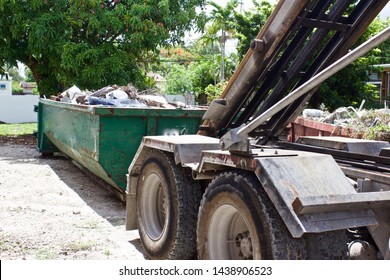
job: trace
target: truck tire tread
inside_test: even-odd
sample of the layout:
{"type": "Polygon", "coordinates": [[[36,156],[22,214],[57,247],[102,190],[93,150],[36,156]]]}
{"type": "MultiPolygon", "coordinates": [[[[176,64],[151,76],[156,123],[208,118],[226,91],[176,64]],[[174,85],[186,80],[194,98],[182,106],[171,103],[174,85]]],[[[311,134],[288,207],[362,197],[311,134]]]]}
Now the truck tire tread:
{"type": "MultiPolygon", "coordinates": [[[[138,197],[140,194],[137,189],[137,218],[140,231],[140,235],[148,258],[153,259],[191,259],[196,257],[196,226],[198,206],[201,198],[201,189],[198,183],[192,179],[190,170],[176,165],[172,154],[156,150],[152,150],[143,162],[147,164],[153,162],[160,167],[161,171],[167,175],[168,180],[172,180],[172,185],[169,186],[171,195],[169,198],[173,204],[172,213],[169,213],[168,229],[164,230],[170,235],[158,251],[148,250],[147,246],[142,239],[147,238],[147,234],[142,226],[142,215],[140,212],[138,197]]],[[[145,166],[141,168],[141,174],[145,166]]]]}

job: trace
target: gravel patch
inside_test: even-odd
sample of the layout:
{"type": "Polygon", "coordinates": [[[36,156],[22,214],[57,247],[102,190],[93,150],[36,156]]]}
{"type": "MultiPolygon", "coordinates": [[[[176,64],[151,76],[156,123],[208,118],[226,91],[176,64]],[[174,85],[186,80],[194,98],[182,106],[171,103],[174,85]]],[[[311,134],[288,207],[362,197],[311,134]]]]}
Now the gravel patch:
{"type": "Polygon", "coordinates": [[[66,158],[59,156],[44,158],[37,152],[33,145],[19,145],[3,143],[0,146],[0,259],[5,260],[25,259],[76,260],[80,259],[91,260],[124,259],[143,260],[142,246],[137,231],[125,231],[125,204],[116,197],[113,193],[99,185],[66,158]]]}

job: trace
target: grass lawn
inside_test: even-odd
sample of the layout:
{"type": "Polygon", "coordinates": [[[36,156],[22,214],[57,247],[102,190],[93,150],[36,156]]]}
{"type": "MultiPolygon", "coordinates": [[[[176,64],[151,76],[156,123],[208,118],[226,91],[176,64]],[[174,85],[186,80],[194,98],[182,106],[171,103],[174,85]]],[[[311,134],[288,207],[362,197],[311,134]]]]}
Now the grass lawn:
{"type": "Polygon", "coordinates": [[[14,136],[25,135],[29,135],[33,134],[34,131],[37,131],[37,123],[23,123],[19,124],[0,124],[0,136],[14,136]]]}

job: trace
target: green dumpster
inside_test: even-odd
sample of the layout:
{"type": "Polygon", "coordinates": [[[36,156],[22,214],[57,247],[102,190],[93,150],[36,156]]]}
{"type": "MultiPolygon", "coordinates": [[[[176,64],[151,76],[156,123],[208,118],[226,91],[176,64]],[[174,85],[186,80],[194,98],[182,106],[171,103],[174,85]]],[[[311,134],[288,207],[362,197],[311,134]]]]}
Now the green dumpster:
{"type": "Polygon", "coordinates": [[[174,109],[152,108],[130,108],[103,106],[95,106],[77,105],[41,99],[38,105],[38,150],[43,154],[49,154],[60,151],[74,160],[91,172],[122,192],[126,190],[126,178],[127,170],[141,142],[143,136],[152,135],[171,135],[196,134],[205,109],[174,109]]]}

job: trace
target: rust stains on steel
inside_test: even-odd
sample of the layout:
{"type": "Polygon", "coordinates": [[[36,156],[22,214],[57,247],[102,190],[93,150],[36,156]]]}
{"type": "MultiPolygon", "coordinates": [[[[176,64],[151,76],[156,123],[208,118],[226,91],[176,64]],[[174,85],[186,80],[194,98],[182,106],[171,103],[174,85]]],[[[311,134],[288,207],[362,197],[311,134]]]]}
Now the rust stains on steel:
{"type": "Polygon", "coordinates": [[[112,107],[108,107],[108,109],[111,115],[115,115],[115,109],[112,107]]]}
{"type": "Polygon", "coordinates": [[[239,168],[250,171],[257,171],[260,167],[259,163],[259,159],[263,158],[278,157],[293,157],[297,156],[297,153],[292,151],[286,151],[271,149],[253,149],[250,154],[232,153],[228,151],[203,151],[201,160],[204,165],[200,168],[202,172],[206,170],[212,166],[220,165],[227,166],[235,168],[239,168]]]}
{"type": "MultiPolygon", "coordinates": [[[[221,152],[216,153],[212,152],[204,152],[202,156],[202,162],[208,166],[210,165],[214,166],[214,165],[218,166],[220,165],[227,166],[235,168],[240,168],[246,170],[255,171],[257,166],[256,161],[254,157],[238,155],[221,152]]],[[[208,169],[208,167],[205,168],[208,169]]]]}

